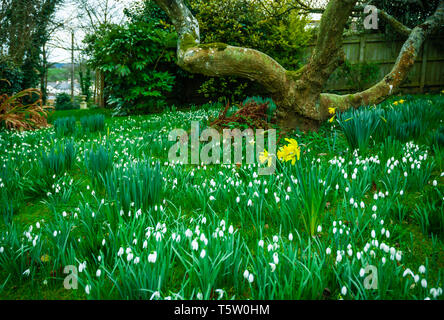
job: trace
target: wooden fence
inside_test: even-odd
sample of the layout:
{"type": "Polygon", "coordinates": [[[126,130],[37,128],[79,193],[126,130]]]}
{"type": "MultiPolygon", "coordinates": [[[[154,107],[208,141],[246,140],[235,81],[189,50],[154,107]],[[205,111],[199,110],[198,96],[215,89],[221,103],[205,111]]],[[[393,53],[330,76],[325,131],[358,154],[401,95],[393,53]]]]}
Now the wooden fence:
{"type": "MultiPolygon", "coordinates": [[[[427,91],[441,91],[444,87],[444,36],[429,38],[423,46],[408,77],[401,87],[401,91],[409,93],[419,93],[427,91]]],[[[344,50],[347,60],[352,63],[366,63],[377,64],[379,71],[377,81],[381,80],[392,68],[397,58],[404,41],[402,40],[396,40],[390,41],[380,35],[374,34],[349,37],[344,39],[344,50]]],[[[351,91],[359,89],[348,80],[341,76],[340,70],[336,70],[327,83],[327,90],[332,91],[351,91]]],[[[312,45],[307,48],[305,58],[308,58],[315,45],[312,45]]]]}

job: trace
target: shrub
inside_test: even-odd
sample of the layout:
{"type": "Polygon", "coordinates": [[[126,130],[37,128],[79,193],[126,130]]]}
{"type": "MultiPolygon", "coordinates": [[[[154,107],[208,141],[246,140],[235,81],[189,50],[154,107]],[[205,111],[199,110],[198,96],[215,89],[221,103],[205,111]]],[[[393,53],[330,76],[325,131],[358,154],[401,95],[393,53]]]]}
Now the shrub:
{"type": "Polygon", "coordinates": [[[75,109],[74,105],[69,94],[65,93],[61,93],[56,96],[55,107],[56,110],[70,110],[75,109]]]}
{"type": "Polygon", "coordinates": [[[105,116],[101,114],[96,114],[98,115],[94,115],[80,118],[80,121],[84,131],[92,132],[103,131],[105,126],[105,116]]]}
{"type": "Polygon", "coordinates": [[[107,93],[109,98],[107,102],[121,115],[145,113],[155,107],[163,107],[165,103],[165,93],[170,92],[174,84],[174,77],[168,70],[174,59],[175,51],[170,49],[170,43],[176,42],[176,34],[164,29],[158,22],[137,21],[123,26],[115,25],[102,28],[99,32],[87,37],[88,51],[92,57],[90,64],[104,73],[107,93]]]}

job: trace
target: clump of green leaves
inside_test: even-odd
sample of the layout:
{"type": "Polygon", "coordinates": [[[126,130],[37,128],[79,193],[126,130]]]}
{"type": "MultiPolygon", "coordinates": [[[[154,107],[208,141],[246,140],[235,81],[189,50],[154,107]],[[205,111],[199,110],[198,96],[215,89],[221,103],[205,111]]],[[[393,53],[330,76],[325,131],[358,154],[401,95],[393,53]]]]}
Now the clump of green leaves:
{"type": "Polygon", "coordinates": [[[375,110],[370,111],[366,108],[362,108],[360,109],[353,109],[338,115],[338,121],[340,126],[343,131],[350,146],[353,150],[358,149],[362,152],[365,153],[369,147],[372,135],[378,127],[381,120],[381,111],[375,110]]]}
{"type": "Polygon", "coordinates": [[[105,127],[105,116],[102,114],[97,114],[95,115],[83,117],[80,120],[81,124],[84,131],[91,132],[103,131],[105,127]]]}
{"type": "Polygon", "coordinates": [[[105,187],[106,193],[110,198],[114,200],[127,212],[129,210],[149,208],[159,202],[162,188],[162,181],[159,162],[157,162],[153,168],[148,162],[145,161],[132,164],[126,167],[114,167],[112,171],[106,172],[103,179],[105,187]]]}
{"type": "Polygon", "coordinates": [[[57,135],[61,136],[72,135],[76,130],[76,119],[73,117],[62,117],[64,118],[59,118],[54,121],[54,128],[55,130],[57,135]]]}
{"type": "Polygon", "coordinates": [[[95,148],[93,147],[84,153],[84,163],[87,170],[91,177],[95,180],[100,177],[103,177],[105,173],[112,169],[113,163],[112,152],[110,146],[106,147],[102,145],[100,145],[95,148]]]}

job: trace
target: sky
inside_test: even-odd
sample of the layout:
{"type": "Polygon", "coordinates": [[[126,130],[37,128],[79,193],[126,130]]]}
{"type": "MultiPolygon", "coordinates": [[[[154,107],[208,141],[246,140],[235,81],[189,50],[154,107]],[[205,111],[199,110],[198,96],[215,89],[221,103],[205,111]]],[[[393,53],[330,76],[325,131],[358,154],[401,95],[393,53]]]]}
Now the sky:
{"type": "MultiPolygon", "coordinates": [[[[74,30],[75,40],[75,47],[81,46],[85,33],[80,27],[81,25],[89,22],[88,18],[80,19],[78,17],[83,11],[79,5],[75,0],[65,0],[64,2],[56,12],[55,17],[56,21],[62,21],[64,26],[64,27],[53,33],[48,45],[49,57],[49,62],[60,63],[71,63],[71,53],[69,49],[71,48],[71,36],[72,30],[74,30]]],[[[113,20],[115,22],[121,21],[124,17],[123,12],[123,8],[128,6],[137,0],[82,0],[94,5],[108,1],[110,6],[116,7],[112,12],[113,20]]],[[[103,11],[99,7],[99,18],[103,11]]],[[[75,56],[79,56],[77,52],[75,56]]]]}

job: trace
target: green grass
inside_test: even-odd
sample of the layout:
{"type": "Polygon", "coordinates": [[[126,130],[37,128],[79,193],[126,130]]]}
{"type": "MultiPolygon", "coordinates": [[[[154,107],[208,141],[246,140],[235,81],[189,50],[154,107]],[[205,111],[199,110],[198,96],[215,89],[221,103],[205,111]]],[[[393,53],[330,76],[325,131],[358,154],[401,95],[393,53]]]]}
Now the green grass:
{"type": "MultiPolygon", "coordinates": [[[[375,134],[364,138],[366,143],[348,145],[351,141],[336,123],[325,123],[317,133],[294,132],[288,136],[297,140],[301,149],[301,160],[294,164],[279,162],[275,175],[257,176],[258,165],[184,165],[168,163],[168,151],[174,142],[168,141],[168,133],[175,128],[190,129],[190,120],[199,121],[203,127],[220,112],[216,105],[187,111],[172,111],[146,116],[113,118],[103,109],[65,111],[54,112],[52,120],[74,116],[78,121],[73,132],[59,132],[52,128],[29,132],[0,132],[0,197],[15,204],[11,220],[0,219],[0,298],[7,299],[218,299],[222,291],[224,299],[442,299],[442,295],[434,297],[432,288],[442,288],[444,257],[443,203],[444,181],[441,165],[442,146],[423,136],[434,134],[442,125],[442,120],[422,117],[423,134],[419,137],[414,130],[384,138],[383,144],[375,134]],[[80,267],[85,261],[87,267],[79,273],[78,290],[66,290],[63,286],[65,265],[80,267]],[[93,114],[106,114],[105,128],[96,132],[81,129],[80,119],[93,114]],[[369,264],[378,268],[378,290],[366,290],[360,271],[369,264]],[[59,156],[50,150],[59,150],[61,161],[74,155],[67,165],[55,166],[59,156]],[[410,269],[418,279],[402,275],[410,269]],[[60,148],[72,144],[74,152],[60,148]],[[327,287],[331,293],[328,297],[322,294],[327,287]],[[418,272],[422,264],[426,269],[425,273],[418,272]],[[344,286],[348,290],[346,295],[340,294],[344,286]]],[[[417,105],[437,108],[438,115],[443,113],[444,96],[404,97],[411,109],[417,105]]],[[[377,107],[382,113],[401,112],[403,106],[390,106],[398,97],[377,107]]]]}

